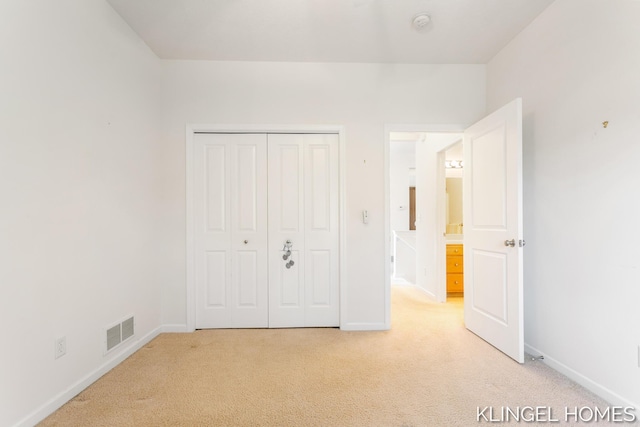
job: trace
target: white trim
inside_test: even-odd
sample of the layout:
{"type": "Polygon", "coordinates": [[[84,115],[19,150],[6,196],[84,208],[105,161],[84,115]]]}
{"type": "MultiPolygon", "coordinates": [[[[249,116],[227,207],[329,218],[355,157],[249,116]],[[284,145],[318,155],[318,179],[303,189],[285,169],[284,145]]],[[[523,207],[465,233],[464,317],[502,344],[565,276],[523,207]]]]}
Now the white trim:
{"type": "Polygon", "coordinates": [[[137,341],[131,342],[129,346],[121,350],[119,354],[103,364],[93,371],[54,397],[31,413],[14,425],[14,427],[25,427],[35,425],[54,412],[108,372],[159,335],[162,327],[158,327],[137,341]]]}
{"type": "Polygon", "coordinates": [[[346,279],[347,275],[346,264],[346,178],[346,133],[344,127],[341,126],[338,131],[339,139],[339,208],[339,277],[339,319],[341,330],[343,325],[346,325],[347,317],[347,290],[346,279]]]}
{"type": "MultiPolygon", "coordinates": [[[[390,132],[399,132],[432,133],[438,132],[447,133],[462,133],[466,128],[466,126],[455,124],[419,124],[415,125],[399,124],[384,124],[384,189],[385,193],[384,198],[385,202],[384,213],[384,248],[384,272],[385,276],[384,303],[385,315],[384,319],[385,329],[391,329],[390,313],[391,309],[391,286],[390,263],[391,250],[390,245],[391,228],[390,219],[390,132]]],[[[430,295],[426,290],[425,294],[430,295]]],[[[437,299],[436,295],[431,296],[437,299]]]]}
{"type": "Polygon", "coordinates": [[[553,369],[559,372],[578,384],[602,398],[612,405],[628,407],[640,408],[640,402],[632,402],[628,400],[607,388],[557,360],[553,358],[541,351],[525,343],[525,352],[536,357],[541,356],[545,357],[541,361],[553,369]]]}
{"type": "Polygon", "coordinates": [[[358,322],[350,322],[352,323],[341,324],[340,329],[343,331],[376,331],[387,330],[389,329],[385,323],[380,323],[358,322]]]}
{"type": "Polygon", "coordinates": [[[187,124],[187,132],[191,129],[193,133],[294,133],[317,134],[332,134],[344,132],[344,127],[340,125],[263,125],[241,124],[187,124]]]}
{"type": "Polygon", "coordinates": [[[186,150],[186,201],[186,266],[186,323],[187,331],[191,332],[195,331],[195,290],[191,288],[195,280],[195,267],[194,246],[195,242],[194,237],[195,233],[194,228],[194,188],[193,142],[194,134],[200,126],[192,126],[187,123],[186,128],[185,148],[186,150]]]}
{"type": "Polygon", "coordinates": [[[193,332],[189,330],[188,329],[186,324],[185,324],[167,324],[161,326],[161,333],[182,333],[193,332]]]}
{"type": "Polygon", "coordinates": [[[445,301],[441,301],[438,297],[438,296],[419,286],[415,285],[414,284],[414,288],[420,292],[425,296],[431,300],[431,301],[440,303],[443,302],[447,302],[445,301]]]}
{"type": "Polygon", "coordinates": [[[195,317],[195,268],[193,248],[194,244],[194,224],[193,217],[194,213],[193,174],[193,138],[195,133],[294,133],[317,134],[338,134],[339,140],[339,216],[340,220],[339,233],[339,245],[340,251],[339,264],[339,294],[340,326],[342,330],[346,321],[348,310],[347,306],[346,279],[346,163],[346,139],[344,126],[338,125],[269,125],[241,124],[237,125],[221,124],[187,124],[185,141],[186,159],[186,288],[186,332],[194,331],[196,326],[195,317]]]}
{"type": "Polygon", "coordinates": [[[384,282],[384,329],[388,331],[391,327],[391,247],[390,202],[390,134],[391,130],[385,124],[384,133],[384,186],[384,235],[384,282]]]}

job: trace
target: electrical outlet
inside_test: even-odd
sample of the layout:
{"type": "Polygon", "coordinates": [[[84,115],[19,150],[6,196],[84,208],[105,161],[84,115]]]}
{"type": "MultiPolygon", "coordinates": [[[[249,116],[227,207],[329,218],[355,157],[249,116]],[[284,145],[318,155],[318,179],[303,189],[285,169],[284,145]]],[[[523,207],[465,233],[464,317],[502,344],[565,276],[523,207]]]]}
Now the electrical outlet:
{"type": "Polygon", "coordinates": [[[55,340],[54,356],[56,360],[66,354],[66,337],[63,336],[55,340]]]}

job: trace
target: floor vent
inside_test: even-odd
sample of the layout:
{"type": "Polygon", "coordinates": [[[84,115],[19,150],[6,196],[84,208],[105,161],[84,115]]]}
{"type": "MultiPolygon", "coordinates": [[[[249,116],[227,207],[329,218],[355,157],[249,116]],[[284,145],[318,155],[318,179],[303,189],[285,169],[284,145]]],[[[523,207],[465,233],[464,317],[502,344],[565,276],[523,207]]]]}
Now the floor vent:
{"type": "Polygon", "coordinates": [[[107,328],[105,334],[105,349],[104,354],[106,354],[130,338],[134,335],[134,328],[135,324],[133,315],[132,316],[124,320],[107,328]]]}

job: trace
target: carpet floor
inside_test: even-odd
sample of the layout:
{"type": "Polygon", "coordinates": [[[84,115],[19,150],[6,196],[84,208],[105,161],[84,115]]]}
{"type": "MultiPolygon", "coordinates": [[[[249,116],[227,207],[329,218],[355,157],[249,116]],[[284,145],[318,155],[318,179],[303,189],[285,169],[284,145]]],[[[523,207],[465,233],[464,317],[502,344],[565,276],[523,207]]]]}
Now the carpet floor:
{"type": "Polygon", "coordinates": [[[488,406],[493,408],[493,418],[500,417],[502,407],[551,407],[550,418],[559,420],[560,425],[612,425],[608,423],[565,422],[565,408],[607,408],[607,403],[544,364],[529,357],[523,365],[518,364],[464,328],[461,297],[446,304],[433,303],[412,287],[392,287],[392,329],[388,331],[348,332],[330,328],[296,329],[274,329],[202,330],[187,334],[161,334],[42,422],[41,426],[423,426],[470,426],[489,422],[477,413],[488,406]]]}

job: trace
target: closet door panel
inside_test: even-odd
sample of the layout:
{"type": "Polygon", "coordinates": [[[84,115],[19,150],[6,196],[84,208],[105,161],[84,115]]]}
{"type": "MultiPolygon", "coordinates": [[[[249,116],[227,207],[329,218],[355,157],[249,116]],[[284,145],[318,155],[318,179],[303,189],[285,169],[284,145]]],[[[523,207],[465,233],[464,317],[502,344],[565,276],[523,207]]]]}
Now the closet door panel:
{"type": "Polygon", "coordinates": [[[267,211],[267,156],[266,135],[252,134],[236,134],[226,136],[233,137],[231,143],[232,184],[231,195],[232,218],[231,222],[232,232],[231,245],[233,261],[232,289],[231,296],[233,327],[245,327],[249,328],[268,327],[268,310],[267,211]]]}
{"type": "Polygon", "coordinates": [[[266,156],[266,136],[246,134],[197,134],[194,138],[194,180],[196,309],[196,328],[268,327],[267,233],[266,156]]]}
{"type": "Polygon", "coordinates": [[[338,135],[304,135],[305,153],[305,165],[304,169],[305,183],[305,200],[304,204],[305,218],[305,258],[306,264],[305,287],[305,326],[339,326],[339,196],[339,159],[338,154],[339,144],[338,135]]]}
{"type": "Polygon", "coordinates": [[[338,136],[317,134],[268,135],[269,201],[270,327],[335,326],[339,325],[338,265],[339,257],[339,215],[338,136]],[[282,258],[288,240],[291,244],[291,257],[286,260],[282,258]],[[286,263],[291,260],[295,263],[288,268],[286,263]]]}
{"type": "Polygon", "coordinates": [[[304,263],[301,258],[304,254],[304,198],[303,163],[304,147],[299,135],[288,135],[279,134],[268,136],[269,251],[269,327],[304,327],[304,263]],[[288,250],[291,254],[284,260],[288,250]]]}

